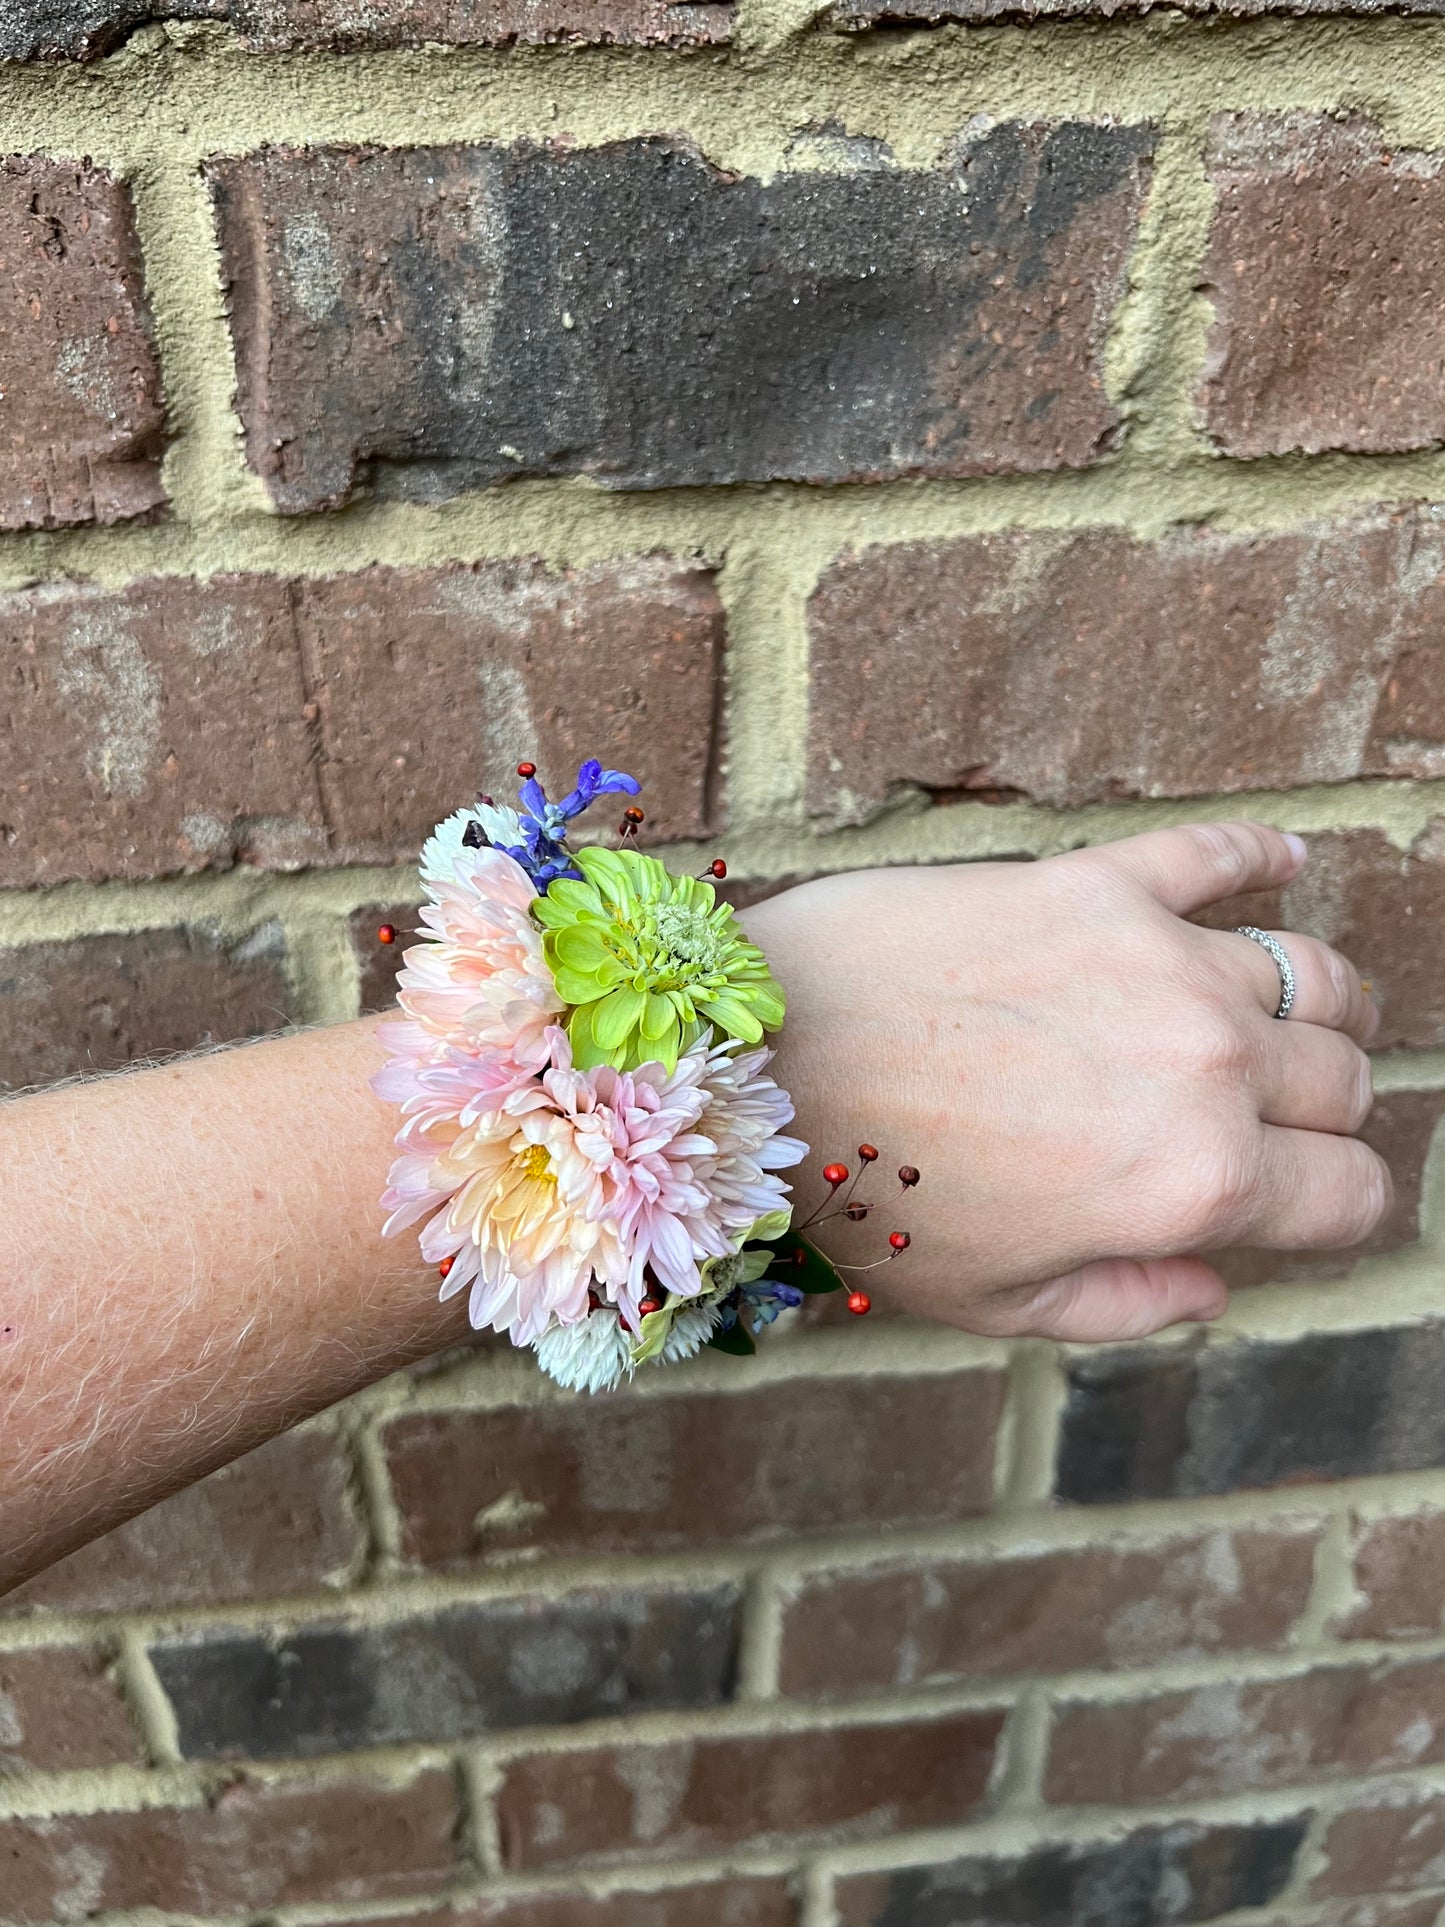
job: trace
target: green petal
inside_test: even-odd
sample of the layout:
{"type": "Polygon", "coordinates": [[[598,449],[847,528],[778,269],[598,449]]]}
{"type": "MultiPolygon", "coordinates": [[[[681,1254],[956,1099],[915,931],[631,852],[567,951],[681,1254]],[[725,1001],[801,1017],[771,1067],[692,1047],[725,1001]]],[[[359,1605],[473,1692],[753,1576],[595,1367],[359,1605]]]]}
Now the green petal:
{"type": "Polygon", "coordinates": [[[643,1039],[656,1040],[678,1026],[678,1017],[667,994],[648,993],[645,1000],[645,1007],[640,1016],[639,1025],[643,1039]]]}
{"type": "Polygon", "coordinates": [[[592,1007],[591,1028],[594,1039],[603,1049],[614,1050],[626,1043],[645,1011],[648,1001],[646,994],[624,985],[612,990],[592,1007]]]}
{"type": "Polygon", "coordinates": [[[610,1061],[610,1053],[597,1044],[591,1032],[591,1005],[585,1004],[570,1013],[566,1026],[575,1067],[584,1070],[592,1069],[610,1061]]]}
{"type": "Polygon", "coordinates": [[[737,997],[723,992],[703,996],[697,1000],[701,1010],[710,1018],[711,1022],[729,1035],[750,1043],[761,1041],[763,1033],[762,1025],[749,1007],[737,997]]]}
{"type": "Polygon", "coordinates": [[[550,935],[549,954],[563,965],[587,973],[592,973],[613,959],[597,928],[590,925],[569,924],[553,931],[550,935]]]}
{"type": "Polygon", "coordinates": [[[596,977],[557,968],[554,972],[554,982],[557,993],[564,1003],[571,1006],[587,1006],[606,995],[611,987],[596,977]]]}

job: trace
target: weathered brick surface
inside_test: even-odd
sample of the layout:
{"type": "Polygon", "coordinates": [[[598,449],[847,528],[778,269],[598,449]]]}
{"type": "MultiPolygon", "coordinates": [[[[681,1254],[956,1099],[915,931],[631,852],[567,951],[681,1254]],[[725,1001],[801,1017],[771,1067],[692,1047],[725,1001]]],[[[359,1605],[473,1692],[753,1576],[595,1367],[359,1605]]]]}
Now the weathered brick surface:
{"type": "Polygon", "coordinates": [[[1374,1896],[1363,1900],[1342,1902],[1263,1922],[1263,1927],[1437,1927],[1442,1904],[1442,1896],[1438,1892],[1432,1896],[1414,1897],[1374,1896]]]}
{"type": "Polygon", "coordinates": [[[1326,1863],[1313,1882],[1313,1892],[1322,1895],[1351,1895],[1438,1887],[1445,1860],[1445,1798],[1427,1793],[1385,1789],[1377,1798],[1350,1808],[1333,1818],[1322,1841],[1326,1863]]]}
{"type": "Polygon", "coordinates": [[[287,1433],[63,1560],[0,1601],[0,1612],[59,1610],[84,1613],[165,1611],[178,1607],[301,1596],[357,1577],[364,1549],[363,1533],[348,1494],[348,1466],[336,1440],[316,1433],[287,1433]]]}
{"type": "Polygon", "coordinates": [[[478,1412],[402,1415],[385,1432],[393,1485],[405,1521],[407,1554],[424,1564],[443,1565],[519,1550],[562,1552],[665,1549],[847,1528],[881,1529],[936,1522],[987,1509],[992,1491],[993,1444],[1002,1397],[1001,1374],[972,1371],[901,1376],[827,1377],[791,1380],[785,1399],[769,1386],[754,1391],[558,1400],[478,1412]]]}
{"type": "MultiPolygon", "coordinates": [[[[833,0],[832,19],[837,26],[855,31],[871,27],[926,26],[999,20],[1088,19],[1105,20],[1150,13],[1155,0],[833,0]]],[[[1434,14],[1442,11],[1438,0],[1178,0],[1176,12],[1246,18],[1277,12],[1295,16],[1322,15],[1434,14]]]]}
{"type": "Polygon", "coordinates": [[[1269,119],[1226,113],[1214,121],[1208,164],[1216,201],[1203,285],[1216,310],[1201,401],[1208,428],[1225,453],[1247,457],[1333,450],[1384,452],[1434,446],[1445,440],[1445,336],[1438,305],[1438,279],[1445,260],[1445,189],[1440,154],[1394,151],[1370,125],[1302,114],[1269,119]]]}
{"type": "Polygon", "coordinates": [[[454,45],[568,42],[680,47],[720,43],[730,37],[736,6],[726,0],[500,0],[260,0],[51,0],[42,10],[23,4],[0,14],[0,60],[93,59],[117,48],[130,33],[151,22],[215,19],[228,21],[248,47],[262,51],[344,51],[441,43],[454,45]]]}
{"type": "Polygon", "coordinates": [[[888,1837],[900,1831],[956,1824],[977,1807],[988,1787],[1004,1718],[1003,1712],[970,1712],[877,1725],[532,1756],[509,1765],[498,1801],[504,1862],[519,1871],[577,1863],[683,1857],[845,1830],[848,1838],[888,1837]]]}
{"type": "Polygon", "coordinates": [[[628,140],[597,148],[274,149],[212,165],[249,455],[279,508],[299,512],[341,504],[358,486],[423,498],[530,475],[584,474],[630,488],[788,478],[824,482],[908,474],[948,475],[1085,466],[1115,439],[1119,418],[1103,391],[1102,348],[1139,212],[1153,134],[1136,126],[992,126],[938,171],[785,172],[769,182],[723,175],[680,141],[628,140]]]}
{"type": "Polygon", "coordinates": [[[1056,1708],[1045,1785],[1045,1797],[1060,1804],[1104,1805],[1199,1797],[1253,1787],[1304,1785],[1334,1777],[1418,1766],[1445,1759],[1445,1662],[1428,1660],[1380,1668],[1326,1667],[1279,1681],[1221,1682],[1135,1701],[1097,1704],[1067,1702],[1056,1708]]]}
{"type": "MultiPolygon", "coordinates": [[[[457,1906],[440,1915],[431,1912],[402,1919],[388,1918],[387,1927],[800,1927],[799,1900],[785,1879],[735,1876],[724,1880],[678,1886],[651,1892],[616,1892],[604,1897],[560,1891],[529,1898],[486,1900],[457,1906]]],[[[343,1922],[340,1927],[368,1927],[368,1922],[343,1922]]]]}
{"type": "Polygon", "coordinates": [[[0,159],[0,382],[4,411],[0,424],[0,528],[53,527],[86,522],[111,523],[151,511],[165,500],[159,469],[166,419],[128,187],[87,162],[19,156],[0,159]]]}
{"type": "Polygon", "coordinates": [[[5,645],[0,751],[8,777],[0,802],[0,885],[153,874],[245,861],[267,868],[317,862],[413,860],[430,827],[483,784],[501,789],[521,756],[531,756],[555,784],[604,739],[611,757],[644,780],[650,827],[663,836],[702,832],[712,811],[723,616],[707,569],[654,556],[555,574],[529,561],[425,570],[379,569],[295,581],[257,576],[149,579],[117,591],[61,585],[0,597],[0,639],[5,645]]]}
{"type": "Polygon", "coordinates": [[[794,1588],[784,1613],[780,1667],[782,1691],[792,1695],[849,1695],[862,1690],[900,1688],[959,1677],[1141,1665],[1235,1648],[1278,1648],[1308,1601],[1319,1528],[1221,1529],[1152,1546],[1101,1545],[983,1560],[919,1560],[811,1577],[794,1588]]]}
{"type": "Polygon", "coordinates": [[[259,1036],[285,1026],[288,997],[282,932],[273,924],[239,944],[225,945],[213,932],[191,927],[0,949],[0,1091],[45,1084],[66,1076],[104,1072],[140,1060],[208,1044],[259,1036]]]}
{"type": "Polygon", "coordinates": [[[143,1761],[143,1750],[116,1686],[106,1677],[102,1661],[83,1648],[55,1647],[0,1654],[0,1774],[19,1769],[67,1770],[143,1761]]]}
{"type": "Polygon", "coordinates": [[[296,1789],[242,1782],[226,1787],[210,1806],[0,1820],[0,1904],[7,1927],[47,1927],[104,1912],[144,1908],[217,1913],[248,1911],[301,1902],[377,1900],[436,1892],[460,1872],[456,1784],[450,1771],[433,1770],[398,1788],[375,1785],[363,1778],[340,1785],[296,1789]]]}
{"type": "Polygon", "coordinates": [[[1110,1348],[1068,1359],[1069,1390],[1058,1451],[1055,1486],[1061,1499],[1088,1504],[1143,1498],[1191,1497],[1237,1489],[1403,1471],[1445,1464],[1445,1412],[1432,1390],[1445,1370],[1445,1325],[1423,1324],[1374,1330],[1314,1333],[1286,1341],[1147,1349],[1110,1348]]]}
{"type": "Polygon", "coordinates": [[[414,941],[419,926],[418,907],[414,901],[362,907],[348,919],[348,931],[359,972],[359,1007],[363,1015],[384,1010],[395,1004],[397,993],[396,979],[408,944],[414,941]],[[396,933],[396,940],[388,946],[378,939],[378,930],[389,923],[396,933]]]}
{"type": "Polygon", "coordinates": [[[841,553],[825,572],[807,607],[810,642],[810,808],[827,822],[863,821],[901,787],[923,788],[945,801],[974,792],[1017,793],[1052,804],[1282,788],[1370,776],[1437,776],[1445,771],[1445,682],[1437,637],[1445,614],[1445,527],[1428,512],[1402,512],[1253,536],[1186,529],[1148,543],[1121,530],[1013,530],[944,542],[883,545],[841,553]]]}
{"type": "Polygon", "coordinates": [[[1356,1522],[1353,1573],[1355,1600],[1336,1622],[1335,1630],[1346,1637],[1374,1639],[1409,1639],[1435,1636],[1445,1631],[1445,1513],[1434,1509],[1356,1522]]]}
{"type": "Polygon", "coordinates": [[[1022,1927],[1152,1927],[1208,1921],[1237,1909],[1269,1904],[1289,1881],[1305,1828],[1305,1817],[1266,1823],[1204,1827],[1187,1825],[1131,1833],[1119,1839],[1094,1844],[1043,1846],[1020,1858],[966,1857],[949,1863],[843,1878],[838,1885],[839,1927],[1022,1927]]]}
{"type": "Polygon", "coordinates": [[[732,1693],[738,1635],[739,1595],[731,1585],[689,1591],[586,1594],[477,1602],[378,1627],[312,1624],[286,1638],[228,1631],[157,1641],[150,1650],[154,1666],[176,1709],[182,1752],[194,1759],[310,1755],[405,1741],[447,1741],[505,1727],[570,1723],[606,1716],[720,1703],[732,1693]]]}

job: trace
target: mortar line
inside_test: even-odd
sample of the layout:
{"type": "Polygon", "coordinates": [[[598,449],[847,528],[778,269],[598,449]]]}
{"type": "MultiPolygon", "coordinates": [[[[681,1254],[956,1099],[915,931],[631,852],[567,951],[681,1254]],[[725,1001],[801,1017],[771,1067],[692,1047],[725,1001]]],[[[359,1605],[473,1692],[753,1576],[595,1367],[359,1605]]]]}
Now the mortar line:
{"type": "Polygon", "coordinates": [[[1291,1635],[1290,1644],[1304,1650],[1334,1649],[1336,1643],[1331,1637],[1333,1626],[1346,1624],[1350,1608],[1359,1602],[1354,1585],[1354,1518],[1348,1510],[1341,1511],[1328,1522],[1317,1547],[1310,1598],[1291,1635]]]}
{"type": "Polygon", "coordinates": [[[737,1696],[741,1703],[764,1705],[780,1696],[779,1675],[783,1630],[783,1605],[778,1580],[768,1562],[762,1562],[746,1575],[741,1622],[739,1674],[737,1696]]]}
{"type": "Polygon", "coordinates": [[[1001,1754],[1001,1771],[992,1790],[992,1804],[998,1815],[1031,1814],[1043,1809],[1043,1787],[1051,1730],[1051,1705],[1048,1690],[1030,1682],[1018,1698],[1007,1717],[1001,1754]]]}
{"type": "Polygon", "coordinates": [[[179,1726],[175,1710],[153,1666],[143,1637],[130,1629],[120,1636],[117,1670],[123,1696],[142,1739],[151,1766],[183,1769],[186,1764],[180,1745],[179,1726]]]}
{"type": "Polygon", "coordinates": [[[1052,1499],[1058,1438],[1068,1388],[1058,1348],[1047,1341],[1027,1341],[1017,1346],[1008,1371],[1009,1388],[1001,1430],[995,1476],[994,1517],[1006,1518],[1047,1505],[1052,1499]]]}

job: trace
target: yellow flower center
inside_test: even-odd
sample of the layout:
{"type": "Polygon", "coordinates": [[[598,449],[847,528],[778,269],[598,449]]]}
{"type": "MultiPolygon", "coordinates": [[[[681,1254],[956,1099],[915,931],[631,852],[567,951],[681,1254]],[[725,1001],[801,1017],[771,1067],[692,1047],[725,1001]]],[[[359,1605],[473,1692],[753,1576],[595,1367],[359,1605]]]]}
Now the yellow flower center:
{"type": "Polygon", "coordinates": [[[518,1161],[522,1175],[528,1179],[555,1185],[556,1178],[548,1151],[540,1143],[529,1146],[518,1161]]]}

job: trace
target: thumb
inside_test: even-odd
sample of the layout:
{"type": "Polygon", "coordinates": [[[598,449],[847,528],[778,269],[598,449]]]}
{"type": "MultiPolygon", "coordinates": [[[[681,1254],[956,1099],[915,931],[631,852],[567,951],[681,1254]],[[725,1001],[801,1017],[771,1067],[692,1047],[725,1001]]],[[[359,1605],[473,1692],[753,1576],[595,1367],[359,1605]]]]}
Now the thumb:
{"type": "Polygon", "coordinates": [[[1209,1265],[1194,1257],[1169,1257],[1151,1260],[1117,1258],[1094,1261],[1074,1271],[1032,1287],[1012,1300],[994,1335],[1036,1336],[1083,1343],[1141,1338],[1182,1322],[1204,1322],[1217,1318],[1228,1308],[1228,1286],[1209,1265]]]}

